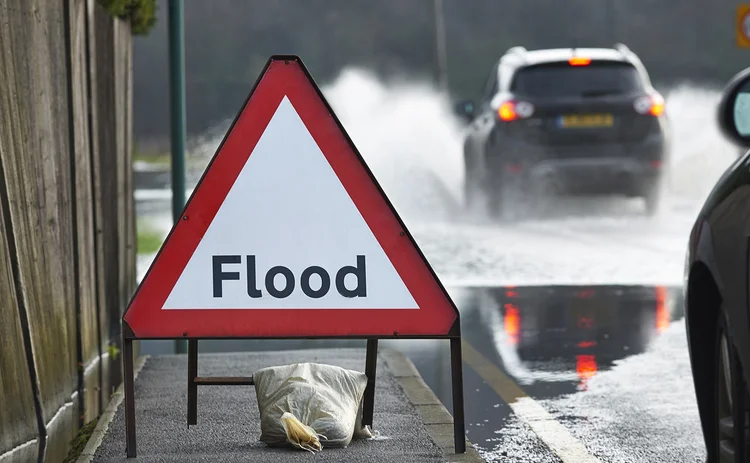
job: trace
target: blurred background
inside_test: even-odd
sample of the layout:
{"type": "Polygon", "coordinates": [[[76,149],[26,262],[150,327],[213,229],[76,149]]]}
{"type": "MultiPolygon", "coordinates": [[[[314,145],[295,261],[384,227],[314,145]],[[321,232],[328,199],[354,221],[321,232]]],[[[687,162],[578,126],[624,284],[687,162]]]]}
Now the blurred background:
{"type": "MultiPolygon", "coordinates": [[[[415,1],[383,0],[376,2],[335,0],[288,1],[274,0],[216,0],[209,2],[190,1],[185,4],[185,36],[188,133],[197,136],[235,115],[269,55],[276,53],[292,53],[300,55],[320,85],[331,84],[347,69],[364,68],[372,79],[414,79],[430,83],[437,80],[435,9],[441,7],[450,95],[476,98],[493,62],[512,46],[521,45],[528,49],[554,47],[612,46],[616,42],[624,43],[641,57],[657,87],[665,89],[688,83],[715,90],[747,63],[747,51],[735,47],[734,0],[695,0],[673,1],[645,0],[568,0],[564,2],[511,0],[497,1],[423,0],[415,1]]],[[[168,146],[168,80],[166,0],[158,0],[158,22],[147,37],[134,39],[134,79],[135,133],[140,152],[166,151],[168,146]]],[[[361,87],[358,96],[365,101],[372,88],[361,87]]]]}

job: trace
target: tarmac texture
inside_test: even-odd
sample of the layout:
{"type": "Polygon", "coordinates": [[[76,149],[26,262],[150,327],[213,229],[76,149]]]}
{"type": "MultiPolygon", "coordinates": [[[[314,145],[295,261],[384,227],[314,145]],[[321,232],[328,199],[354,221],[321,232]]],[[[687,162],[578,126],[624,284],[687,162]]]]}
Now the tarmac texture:
{"type": "MultiPolygon", "coordinates": [[[[354,440],[348,448],[325,448],[315,455],[299,449],[272,449],[260,441],[260,421],[255,389],[251,386],[198,386],[198,424],[188,429],[186,417],[187,403],[187,355],[182,355],[149,357],[135,381],[137,457],[129,460],[125,454],[124,402],[119,404],[110,423],[101,423],[102,441],[86,460],[97,462],[203,462],[208,461],[233,462],[262,461],[266,463],[301,461],[313,458],[318,462],[408,462],[481,461],[472,447],[467,444],[467,454],[455,455],[452,450],[437,445],[436,440],[445,442],[447,436],[432,436],[419,411],[402,387],[398,377],[403,377],[404,362],[397,358],[396,377],[381,354],[378,359],[373,427],[380,435],[375,439],[354,440]]],[[[335,365],[352,370],[364,371],[365,349],[328,349],[322,350],[282,351],[223,354],[199,354],[198,376],[249,376],[260,368],[294,363],[311,362],[335,365]]]]}

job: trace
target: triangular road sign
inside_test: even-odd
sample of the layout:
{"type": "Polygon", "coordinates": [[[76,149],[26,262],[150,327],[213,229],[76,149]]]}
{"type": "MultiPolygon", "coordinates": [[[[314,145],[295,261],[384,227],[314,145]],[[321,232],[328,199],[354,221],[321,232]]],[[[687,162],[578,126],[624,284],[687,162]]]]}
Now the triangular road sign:
{"type": "Polygon", "coordinates": [[[458,336],[457,309],[299,58],[295,56],[272,56],[192,194],[179,221],[173,227],[122,318],[133,338],[153,338],[412,337],[458,336]]]}

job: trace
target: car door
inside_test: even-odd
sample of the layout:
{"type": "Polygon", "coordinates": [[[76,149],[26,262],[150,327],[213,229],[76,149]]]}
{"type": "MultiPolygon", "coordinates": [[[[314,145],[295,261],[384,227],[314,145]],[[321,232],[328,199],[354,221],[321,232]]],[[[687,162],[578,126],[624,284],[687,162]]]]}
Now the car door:
{"type": "Polygon", "coordinates": [[[729,320],[729,328],[735,340],[745,372],[750,372],[750,339],[747,335],[750,325],[748,292],[750,273],[750,153],[747,153],[733,164],[717,183],[716,187],[709,196],[703,211],[705,218],[709,225],[711,238],[711,249],[709,253],[713,254],[715,277],[722,299],[722,307],[729,320]]]}

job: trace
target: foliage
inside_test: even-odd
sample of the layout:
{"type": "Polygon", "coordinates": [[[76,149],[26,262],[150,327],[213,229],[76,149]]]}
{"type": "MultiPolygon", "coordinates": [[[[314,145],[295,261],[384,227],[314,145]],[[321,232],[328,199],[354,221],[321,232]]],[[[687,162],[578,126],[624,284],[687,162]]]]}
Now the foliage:
{"type": "Polygon", "coordinates": [[[98,0],[99,4],[103,6],[111,15],[117,18],[128,20],[131,24],[131,29],[134,35],[147,35],[156,22],[156,11],[157,9],[156,0],[98,0]]]}
{"type": "Polygon", "coordinates": [[[84,425],[79,431],[76,436],[71,442],[71,447],[68,454],[63,463],[71,463],[75,462],[83,451],[96,427],[99,418],[92,420],[84,425]]]}
{"type": "Polygon", "coordinates": [[[157,166],[167,168],[171,165],[171,158],[170,153],[134,153],[133,158],[133,163],[139,162],[146,163],[153,166],[157,166]]]}
{"type": "Polygon", "coordinates": [[[112,360],[116,360],[119,355],[120,351],[120,349],[114,343],[110,343],[107,348],[107,351],[109,356],[112,360]]]}
{"type": "Polygon", "coordinates": [[[164,237],[157,231],[145,224],[140,223],[138,224],[137,239],[137,254],[153,254],[159,250],[163,242],[164,237]]]}

